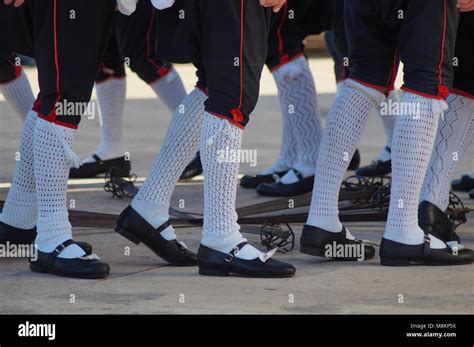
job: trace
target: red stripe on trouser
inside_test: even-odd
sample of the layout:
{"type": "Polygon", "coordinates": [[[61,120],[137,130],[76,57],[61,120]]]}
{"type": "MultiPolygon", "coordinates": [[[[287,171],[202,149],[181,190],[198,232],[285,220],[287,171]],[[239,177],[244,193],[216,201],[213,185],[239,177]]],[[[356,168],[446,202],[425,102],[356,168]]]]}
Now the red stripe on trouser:
{"type": "Polygon", "coordinates": [[[466,97],[472,99],[474,99],[474,94],[469,94],[471,93],[458,89],[454,88],[450,90],[450,93],[455,94],[466,97]]]}
{"type": "Polygon", "coordinates": [[[389,80],[387,86],[387,90],[386,95],[388,98],[389,93],[393,90],[394,90],[394,85],[398,72],[398,49],[396,49],[394,53],[394,55],[391,72],[390,73],[389,80]]]}
{"type": "Polygon", "coordinates": [[[151,34],[153,29],[153,25],[155,17],[155,11],[154,7],[151,7],[151,11],[149,24],[146,39],[146,45],[147,49],[146,56],[146,60],[157,70],[158,78],[157,78],[148,84],[152,84],[169,73],[171,69],[164,66],[160,66],[154,62],[152,58],[151,57],[151,34]]]}
{"type": "Polygon", "coordinates": [[[240,77],[239,106],[236,108],[229,111],[232,115],[234,122],[239,123],[243,121],[244,117],[241,110],[243,103],[243,67],[244,63],[243,59],[244,37],[244,1],[246,0],[241,0],[240,26],[240,53],[239,57],[240,61],[239,67],[240,69],[240,77]]]}
{"type": "MultiPolygon", "coordinates": [[[[56,100],[55,105],[58,103],[61,98],[60,85],[59,61],[58,53],[57,30],[57,0],[54,0],[54,19],[53,17],[54,25],[54,55],[55,59],[56,77],[56,91],[58,95],[56,100]]],[[[51,121],[53,122],[56,120],[57,116],[54,108],[48,116],[49,117],[51,117],[51,121]]]]}
{"type": "Polygon", "coordinates": [[[285,63],[288,59],[288,55],[284,53],[284,45],[281,33],[281,31],[285,22],[287,14],[288,8],[288,3],[285,2],[284,9],[283,14],[282,12],[282,17],[278,26],[277,31],[277,35],[279,50],[279,66],[280,66],[285,63]]]}
{"type": "Polygon", "coordinates": [[[36,100],[33,106],[33,110],[37,113],[39,117],[49,122],[56,123],[57,114],[56,113],[56,106],[61,98],[60,87],[59,61],[58,53],[57,31],[57,0],[53,0],[53,39],[54,61],[56,77],[56,91],[57,97],[53,107],[49,114],[45,115],[40,112],[40,107],[42,102],[41,99],[36,100]]]}
{"type": "Polygon", "coordinates": [[[438,96],[445,97],[448,95],[449,91],[447,87],[443,85],[442,76],[442,67],[444,59],[445,39],[446,32],[447,28],[447,5],[446,0],[444,0],[443,24],[442,43],[441,47],[441,51],[440,62],[438,68],[439,75],[438,92],[438,96]]]}

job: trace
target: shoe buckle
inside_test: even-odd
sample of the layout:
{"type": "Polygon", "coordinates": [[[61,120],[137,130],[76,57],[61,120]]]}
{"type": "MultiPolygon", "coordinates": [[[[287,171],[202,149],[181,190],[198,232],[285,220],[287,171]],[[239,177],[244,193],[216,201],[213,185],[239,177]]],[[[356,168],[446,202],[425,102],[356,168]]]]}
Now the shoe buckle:
{"type": "Polygon", "coordinates": [[[431,239],[429,235],[427,234],[425,234],[424,237],[424,241],[431,244],[431,239]]]}
{"type": "Polygon", "coordinates": [[[62,244],[57,247],[56,248],[54,251],[58,254],[59,254],[67,248],[68,247],[66,247],[62,244]]]}
{"type": "Polygon", "coordinates": [[[431,247],[431,239],[429,235],[427,234],[424,235],[424,239],[423,256],[427,257],[430,253],[431,247]]]}
{"type": "Polygon", "coordinates": [[[226,255],[225,260],[228,263],[230,263],[238,253],[240,249],[238,248],[240,247],[235,247],[230,253],[226,255]]]}
{"type": "Polygon", "coordinates": [[[273,173],[272,177],[275,183],[280,183],[281,179],[279,175],[275,173],[273,173]]]}

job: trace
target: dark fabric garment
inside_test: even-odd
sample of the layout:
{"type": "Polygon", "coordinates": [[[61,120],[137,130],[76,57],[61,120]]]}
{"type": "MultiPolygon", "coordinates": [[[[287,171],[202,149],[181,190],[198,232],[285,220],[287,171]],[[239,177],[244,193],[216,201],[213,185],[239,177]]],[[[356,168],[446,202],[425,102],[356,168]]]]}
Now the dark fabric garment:
{"type": "Polygon", "coordinates": [[[319,34],[331,28],[332,14],[331,0],[288,0],[284,7],[276,14],[272,14],[268,48],[268,53],[266,65],[270,70],[274,70],[292,60],[299,57],[304,54],[305,46],[303,41],[308,35],[315,34],[319,34]]]}
{"type": "Polygon", "coordinates": [[[350,69],[350,78],[382,91],[387,95],[393,87],[397,71],[399,58],[404,64],[404,84],[402,89],[425,96],[441,99],[445,98],[448,94],[453,82],[453,69],[452,62],[454,55],[456,33],[459,21],[459,11],[456,7],[456,0],[386,0],[382,1],[362,0],[346,0],[344,20],[349,51],[350,69]]]}
{"type": "Polygon", "coordinates": [[[468,97],[474,98],[474,12],[467,12],[461,14],[456,43],[455,55],[454,74],[453,91],[468,97]]]}
{"type": "Polygon", "coordinates": [[[207,91],[209,96],[205,104],[206,111],[218,117],[227,119],[237,126],[243,128],[248,123],[250,115],[254,109],[258,99],[261,73],[267,56],[268,37],[270,27],[271,9],[263,8],[258,1],[238,0],[190,0],[182,1],[178,0],[172,8],[159,12],[158,19],[159,34],[158,39],[158,51],[161,59],[173,62],[194,62],[198,69],[198,87],[207,91]]]}
{"type": "Polygon", "coordinates": [[[114,12],[116,4],[114,0],[80,0],[43,0],[39,1],[28,1],[23,10],[23,14],[28,17],[27,22],[32,24],[31,36],[33,39],[34,55],[37,64],[40,93],[34,105],[34,109],[42,119],[71,128],[76,128],[80,121],[81,115],[74,112],[68,113],[72,109],[79,109],[83,105],[89,102],[99,66],[102,60],[109,38],[112,27],[114,12]],[[63,106],[70,105],[62,108],[68,114],[56,114],[58,104],[63,106]],[[74,108],[68,107],[74,104],[74,108]]]}

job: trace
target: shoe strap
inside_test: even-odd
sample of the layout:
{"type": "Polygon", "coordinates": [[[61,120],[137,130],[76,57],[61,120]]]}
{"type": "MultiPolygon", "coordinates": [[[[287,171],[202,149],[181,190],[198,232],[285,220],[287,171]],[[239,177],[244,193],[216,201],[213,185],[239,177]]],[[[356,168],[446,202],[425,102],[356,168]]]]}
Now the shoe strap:
{"type": "Polygon", "coordinates": [[[162,231],[163,231],[171,225],[169,221],[170,220],[168,220],[156,229],[154,230],[152,234],[155,238],[162,235],[160,235],[162,231]]]}
{"type": "Polygon", "coordinates": [[[276,173],[274,173],[273,172],[272,177],[275,183],[278,183],[276,184],[280,183],[281,179],[281,176],[276,173]]]}
{"type": "Polygon", "coordinates": [[[64,242],[56,247],[54,251],[48,256],[47,263],[50,267],[52,265],[57,258],[65,249],[71,245],[76,244],[76,243],[74,240],[70,239],[64,242]]]}
{"type": "Polygon", "coordinates": [[[429,235],[428,234],[424,234],[424,242],[423,253],[423,257],[425,257],[429,255],[431,251],[431,239],[429,235]]]}
{"type": "Polygon", "coordinates": [[[299,181],[302,181],[304,178],[301,172],[295,169],[292,169],[296,176],[298,177],[299,181]]]}
{"type": "Polygon", "coordinates": [[[247,242],[242,242],[236,246],[226,255],[225,259],[225,263],[226,267],[233,261],[235,257],[244,246],[248,244],[247,242]]]}
{"type": "Polygon", "coordinates": [[[98,164],[103,165],[103,161],[98,155],[94,154],[93,153],[92,157],[98,164]]]}

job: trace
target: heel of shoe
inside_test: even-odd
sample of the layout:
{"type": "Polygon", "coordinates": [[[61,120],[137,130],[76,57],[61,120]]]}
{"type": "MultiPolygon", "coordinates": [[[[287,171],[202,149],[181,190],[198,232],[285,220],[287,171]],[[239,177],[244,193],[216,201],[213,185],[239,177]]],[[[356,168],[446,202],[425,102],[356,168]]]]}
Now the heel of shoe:
{"type": "Polygon", "coordinates": [[[381,264],[385,266],[409,266],[411,265],[411,261],[407,259],[393,259],[381,258],[381,264]]]}
{"type": "Polygon", "coordinates": [[[136,244],[137,245],[139,245],[141,242],[137,237],[129,232],[125,229],[119,226],[118,225],[115,229],[115,231],[130,241],[136,244]]]}
{"type": "Polygon", "coordinates": [[[199,267],[199,273],[200,275],[209,276],[215,276],[222,277],[229,276],[229,272],[227,270],[217,269],[211,269],[199,267]]]}
{"type": "Polygon", "coordinates": [[[34,263],[30,263],[30,269],[32,272],[39,273],[43,273],[45,272],[42,267],[39,266],[34,263]]]}

